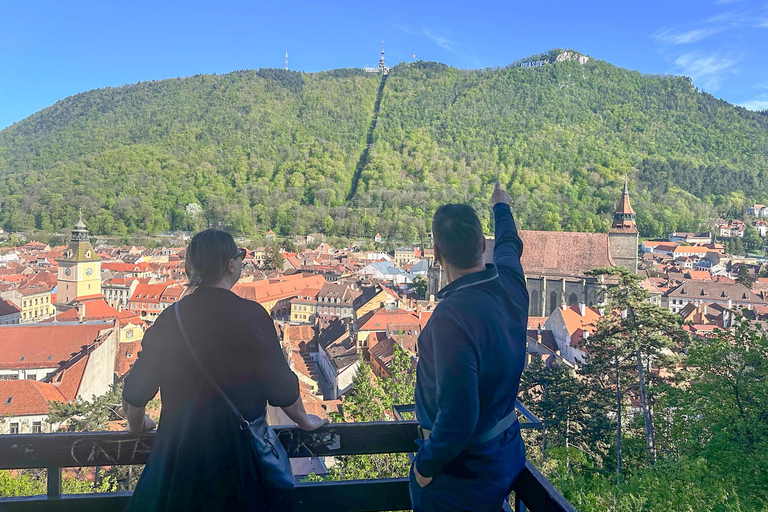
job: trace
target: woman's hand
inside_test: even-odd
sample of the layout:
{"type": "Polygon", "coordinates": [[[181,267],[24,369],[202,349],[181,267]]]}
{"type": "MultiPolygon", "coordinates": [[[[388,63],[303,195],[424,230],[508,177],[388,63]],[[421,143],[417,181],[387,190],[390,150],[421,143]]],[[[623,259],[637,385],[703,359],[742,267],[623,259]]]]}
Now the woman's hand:
{"type": "Polygon", "coordinates": [[[329,423],[328,419],[321,418],[315,415],[311,414],[307,414],[302,422],[297,422],[297,426],[303,430],[308,431],[313,431],[329,423]]]}
{"type": "Polygon", "coordinates": [[[155,430],[158,424],[153,420],[146,414],[144,414],[143,422],[139,429],[132,429],[130,422],[126,429],[128,432],[135,433],[140,433],[155,430]]]}

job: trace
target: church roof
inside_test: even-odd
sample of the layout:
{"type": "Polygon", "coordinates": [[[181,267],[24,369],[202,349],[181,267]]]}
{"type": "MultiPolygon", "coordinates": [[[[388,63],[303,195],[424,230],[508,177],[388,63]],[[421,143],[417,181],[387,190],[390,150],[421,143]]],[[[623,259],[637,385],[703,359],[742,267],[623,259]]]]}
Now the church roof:
{"type": "Polygon", "coordinates": [[[628,184],[625,180],[624,190],[622,196],[617,206],[615,213],[620,214],[634,214],[636,213],[633,209],[630,203],[629,196],[628,188],[628,184]]]}
{"type": "MultiPolygon", "coordinates": [[[[522,266],[526,275],[542,274],[547,275],[582,276],[588,271],[597,268],[607,267],[615,265],[609,253],[609,236],[605,233],[592,233],[545,231],[526,231],[520,230],[519,234],[523,243],[522,266]]],[[[486,251],[483,255],[485,263],[491,263],[493,259],[494,240],[489,238],[486,242],[486,251]]]]}

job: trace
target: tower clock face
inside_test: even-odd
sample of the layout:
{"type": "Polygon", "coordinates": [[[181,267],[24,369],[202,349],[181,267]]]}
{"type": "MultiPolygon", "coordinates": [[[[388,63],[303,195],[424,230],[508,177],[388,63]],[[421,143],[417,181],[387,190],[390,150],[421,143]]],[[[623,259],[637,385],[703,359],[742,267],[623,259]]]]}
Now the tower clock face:
{"type": "Polygon", "coordinates": [[[93,270],[91,268],[87,268],[85,271],[86,276],[91,276],[93,274],[93,270]]]}
{"type": "Polygon", "coordinates": [[[66,268],[64,271],[64,272],[66,276],[70,276],[71,274],[71,270],[70,268],[66,268]]]}

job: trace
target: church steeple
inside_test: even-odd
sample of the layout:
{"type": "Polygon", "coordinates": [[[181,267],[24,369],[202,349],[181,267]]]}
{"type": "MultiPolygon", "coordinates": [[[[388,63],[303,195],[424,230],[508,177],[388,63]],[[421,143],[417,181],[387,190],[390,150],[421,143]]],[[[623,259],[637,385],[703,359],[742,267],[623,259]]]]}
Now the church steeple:
{"type": "Polygon", "coordinates": [[[611,258],[616,265],[625,267],[634,273],[637,273],[637,265],[639,241],[639,233],[636,224],[636,214],[630,203],[628,187],[628,181],[625,181],[623,192],[615,211],[612,225],[608,235],[609,241],[609,250],[611,258]]]}
{"type": "Polygon", "coordinates": [[[615,211],[611,231],[618,229],[624,231],[633,232],[637,232],[635,216],[637,215],[630,204],[628,186],[628,180],[625,180],[625,182],[622,196],[615,211]]]}

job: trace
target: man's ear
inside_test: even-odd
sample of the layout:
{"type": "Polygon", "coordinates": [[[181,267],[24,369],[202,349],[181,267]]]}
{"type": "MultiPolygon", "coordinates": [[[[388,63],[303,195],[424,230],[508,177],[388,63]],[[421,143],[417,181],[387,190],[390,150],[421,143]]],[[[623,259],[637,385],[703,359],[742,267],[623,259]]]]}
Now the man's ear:
{"type": "Polygon", "coordinates": [[[441,263],[440,258],[441,260],[441,257],[439,249],[437,245],[433,245],[434,255],[435,262],[440,263],[441,263]]]}
{"type": "Polygon", "coordinates": [[[236,272],[236,264],[234,259],[230,259],[228,265],[227,269],[228,273],[234,275],[236,272]]]}

